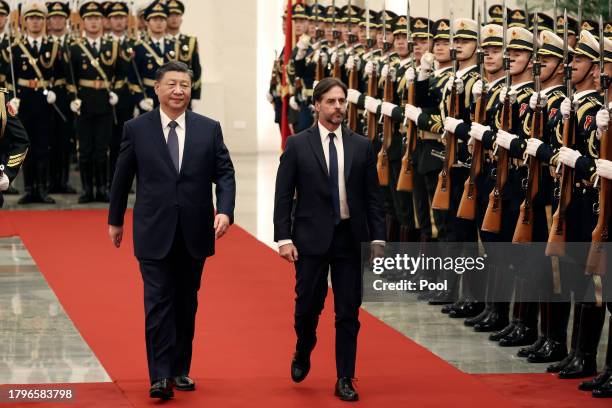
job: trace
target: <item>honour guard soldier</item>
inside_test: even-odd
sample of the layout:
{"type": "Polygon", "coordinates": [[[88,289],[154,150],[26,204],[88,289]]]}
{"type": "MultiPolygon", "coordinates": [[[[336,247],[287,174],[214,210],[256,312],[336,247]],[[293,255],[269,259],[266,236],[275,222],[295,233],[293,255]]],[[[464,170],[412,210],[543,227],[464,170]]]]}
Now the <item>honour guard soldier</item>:
{"type": "Polygon", "coordinates": [[[3,193],[9,188],[10,184],[16,177],[18,172],[26,157],[29,145],[29,140],[26,131],[17,117],[11,105],[6,105],[5,95],[4,91],[0,91],[0,209],[3,204],[3,193]]]}
{"type": "Polygon", "coordinates": [[[43,2],[36,1],[25,4],[22,8],[22,12],[25,26],[25,35],[14,43],[12,47],[13,63],[17,88],[16,97],[12,99],[11,103],[19,113],[19,117],[27,132],[31,143],[29,154],[23,166],[25,190],[25,195],[19,200],[19,204],[36,203],[52,204],[56,202],[48,195],[47,179],[49,168],[49,161],[50,129],[53,129],[56,113],[59,109],[56,104],[57,95],[52,89],[54,78],[61,78],[61,56],[59,45],[51,39],[45,37],[44,30],[47,9],[43,2]]]}
{"type": "MultiPolygon", "coordinates": [[[[568,38],[568,43],[569,47],[573,49],[576,45],[577,39],[577,34],[579,31],[579,25],[577,20],[572,17],[568,16],[567,15],[568,38]]],[[[565,16],[561,15],[557,17],[556,30],[556,34],[563,38],[565,28],[564,21],[564,17],[565,16]]]]}
{"type": "Polygon", "coordinates": [[[195,36],[190,36],[180,32],[185,6],[183,2],[179,0],[171,0],[166,3],[168,8],[167,35],[175,42],[175,52],[178,60],[187,64],[193,73],[192,100],[199,100],[201,97],[201,71],[200,59],[197,40],[195,36]]]}
{"type": "MultiPolygon", "coordinates": [[[[56,104],[65,118],[56,115],[55,125],[51,134],[51,141],[50,152],[51,156],[50,165],[50,180],[49,193],[64,193],[75,194],[76,190],[69,184],[70,157],[75,145],[74,118],[69,106],[70,99],[67,87],[67,80],[68,70],[64,69],[61,73],[61,77],[56,77],[53,84],[53,90],[57,96],[56,104]]],[[[67,30],[67,23],[70,13],[69,3],[62,1],[50,1],[46,3],[48,8],[47,21],[47,32],[59,46],[63,61],[68,62],[67,51],[71,40],[67,30]]]]}
{"type": "Polygon", "coordinates": [[[10,82],[10,70],[9,66],[10,62],[10,57],[8,48],[11,40],[5,32],[5,30],[10,12],[10,8],[8,4],[5,0],[0,0],[0,88],[7,88],[7,83],[10,82]]]}
{"type": "Polygon", "coordinates": [[[156,0],[145,9],[144,14],[147,24],[148,33],[145,38],[135,44],[134,51],[134,62],[129,72],[129,81],[134,97],[134,101],[142,112],[149,112],[159,105],[154,88],[156,70],[170,60],[176,60],[175,42],[165,36],[168,16],[168,9],[164,2],[156,0]]]}
{"type": "Polygon", "coordinates": [[[93,201],[108,202],[107,173],[108,153],[115,113],[115,106],[120,99],[112,88],[113,78],[121,76],[117,63],[120,51],[118,43],[103,37],[102,17],[103,13],[101,5],[93,0],[82,4],[79,10],[85,32],[83,37],[76,39],[70,48],[70,62],[73,78],[69,78],[75,92],[70,107],[77,116],[77,136],[79,140],[79,160],[83,191],[78,203],[88,203],[93,201]],[[94,195],[94,183],[96,191],[94,195]]]}

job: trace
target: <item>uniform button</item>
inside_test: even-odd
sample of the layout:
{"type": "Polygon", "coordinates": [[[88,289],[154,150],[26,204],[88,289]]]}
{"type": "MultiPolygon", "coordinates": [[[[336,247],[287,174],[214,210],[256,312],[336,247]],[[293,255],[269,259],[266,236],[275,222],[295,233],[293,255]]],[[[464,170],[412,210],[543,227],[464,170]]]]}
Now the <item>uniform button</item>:
{"type": "Polygon", "coordinates": [[[576,183],[576,187],[580,188],[578,187],[580,187],[580,183],[576,183]]]}

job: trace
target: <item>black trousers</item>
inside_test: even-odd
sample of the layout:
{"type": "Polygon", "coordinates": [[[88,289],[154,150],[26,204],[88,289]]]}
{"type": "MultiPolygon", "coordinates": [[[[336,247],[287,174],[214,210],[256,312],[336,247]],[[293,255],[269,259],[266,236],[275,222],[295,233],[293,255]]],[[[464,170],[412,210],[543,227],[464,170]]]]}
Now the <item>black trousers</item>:
{"type": "Polygon", "coordinates": [[[106,113],[104,114],[83,114],[77,118],[77,132],[79,140],[79,158],[81,162],[91,163],[96,162],[106,162],[113,129],[113,118],[112,113],[106,113]]]}
{"type": "Polygon", "coordinates": [[[190,369],[196,314],[198,304],[197,295],[200,285],[205,259],[194,259],[187,250],[180,227],[177,226],[174,241],[169,253],[161,260],[138,259],[144,284],[145,325],[147,357],[151,383],[161,379],[188,374],[190,369]]]}
{"type": "Polygon", "coordinates": [[[316,256],[300,255],[295,265],[296,273],[295,329],[297,336],[296,350],[302,353],[310,354],[316,343],[316,330],[320,314],[323,309],[328,289],[327,277],[331,268],[331,279],[334,296],[336,339],[336,365],[338,377],[354,377],[357,345],[357,337],[360,326],[358,316],[362,298],[362,280],[360,250],[359,246],[354,244],[349,221],[343,221],[336,227],[331,246],[326,254],[316,256]]]}

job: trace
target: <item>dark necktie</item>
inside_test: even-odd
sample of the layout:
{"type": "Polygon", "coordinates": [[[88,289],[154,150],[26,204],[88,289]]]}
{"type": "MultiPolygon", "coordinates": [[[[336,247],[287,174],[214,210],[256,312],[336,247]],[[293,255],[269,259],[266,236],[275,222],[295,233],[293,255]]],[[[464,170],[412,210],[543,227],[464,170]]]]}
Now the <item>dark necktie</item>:
{"type": "Polygon", "coordinates": [[[38,54],[39,50],[38,45],[38,40],[34,39],[36,40],[33,40],[33,48],[36,54],[38,54]]]}
{"type": "Polygon", "coordinates": [[[179,124],[175,121],[171,121],[169,124],[170,130],[168,136],[167,146],[173,163],[177,172],[179,172],[179,147],[178,136],[175,129],[179,124]]]}
{"type": "Polygon", "coordinates": [[[335,225],[339,224],[341,219],[340,212],[340,200],[339,196],[338,173],[338,158],[337,151],[334,142],[335,133],[329,133],[329,177],[330,187],[332,199],[332,203],[334,215],[334,219],[335,225]]]}

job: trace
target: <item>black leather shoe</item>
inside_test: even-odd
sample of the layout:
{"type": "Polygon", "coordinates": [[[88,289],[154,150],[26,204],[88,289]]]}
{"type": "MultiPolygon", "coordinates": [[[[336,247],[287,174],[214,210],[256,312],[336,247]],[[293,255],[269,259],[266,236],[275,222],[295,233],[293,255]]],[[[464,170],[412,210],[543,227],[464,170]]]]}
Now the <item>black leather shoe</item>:
{"type": "Polygon", "coordinates": [[[508,319],[507,314],[502,315],[495,311],[490,311],[492,312],[482,320],[474,325],[474,331],[479,332],[495,332],[503,329],[507,327],[509,323],[508,319]]]}
{"type": "Polygon", "coordinates": [[[564,369],[573,359],[575,356],[575,352],[576,351],[572,350],[570,352],[565,358],[558,362],[547,367],[546,371],[549,373],[557,373],[564,369]]]}
{"type": "Polygon", "coordinates": [[[464,322],[464,326],[472,327],[486,319],[491,313],[491,311],[489,308],[485,308],[481,313],[474,317],[466,319],[464,322]]]}
{"type": "Polygon", "coordinates": [[[308,374],[310,369],[310,355],[305,355],[303,353],[296,351],[293,358],[291,365],[291,377],[294,382],[298,383],[304,380],[308,374]]]}
{"type": "Polygon", "coordinates": [[[547,339],[544,343],[540,348],[540,349],[529,355],[527,359],[528,363],[548,363],[560,361],[567,357],[568,354],[567,349],[567,345],[556,341],[551,339],[547,339]]]}
{"type": "Polygon", "coordinates": [[[81,194],[78,200],[78,203],[81,204],[90,203],[94,202],[94,197],[92,193],[84,193],[82,194],[81,194]]]}
{"type": "Polygon", "coordinates": [[[445,305],[454,303],[455,300],[453,298],[447,291],[441,291],[436,293],[428,303],[430,305],[445,305]]]}
{"type": "Polygon", "coordinates": [[[489,338],[490,341],[499,341],[503,338],[510,334],[515,328],[516,324],[516,322],[510,322],[507,326],[500,330],[490,335],[489,338]]]}
{"type": "Polygon", "coordinates": [[[526,346],[534,343],[537,339],[538,335],[537,328],[528,327],[528,326],[521,322],[519,322],[511,333],[504,337],[499,340],[499,346],[504,347],[517,347],[526,346]]]}
{"type": "Polygon", "coordinates": [[[441,309],[441,313],[445,314],[449,314],[451,310],[462,307],[465,303],[465,301],[463,300],[459,300],[452,304],[449,304],[445,306],[441,309]]]}
{"type": "Polygon", "coordinates": [[[35,194],[27,192],[26,194],[21,197],[18,201],[18,204],[28,204],[37,202],[37,198],[35,195],[35,194]]]}
{"type": "Polygon", "coordinates": [[[39,195],[39,202],[45,204],[55,204],[56,202],[55,200],[45,193],[43,192],[42,191],[39,195]]]}
{"type": "Polygon", "coordinates": [[[338,379],[335,388],[335,396],[339,397],[340,400],[345,401],[358,401],[359,397],[352,383],[351,378],[345,377],[338,379]]]}
{"type": "Polygon", "coordinates": [[[174,396],[173,388],[173,384],[171,379],[166,378],[158,381],[154,383],[151,387],[149,393],[150,398],[159,398],[163,400],[167,400],[173,398],[174,396]]]}
{"type": "Polygon", "coordinates": [[[594,389],[592,392],[592,396],[596,398],[612,398],[612,378],[610,378],[607,382],[599,387],[594,389]]]}
{"type": "Polygon", "coordinates": [[[563,379],[574,379],[594,376],[597,371],[596,356],[593,354],[577,354],[558,374],[558,378],[563,379]]]}
{"type": "Polygon", "coordinates": [[[184,376],[180,376],[174,377],[174,382],[175,388],[179,391],[194,391],[195,389],[195,383],[191,378],[186,375],[182,375],[184,376]]]}
{"type": "Polygon", "coordinates": [[[449,314],[449,318],[469,318],[474,317],[480,314],[485,307],[485,303],[471,301],[467,301],[460,307],[456,308],[452,308],[449,314]]]}
{"type": "Polygon", "coordinates": [[[612,379],[612,369],[606,369],[599,375],[592,379],[588,381],[582,382],[578,387],[579,390],[586,391],[592,391],[602,387],[608,382],[612,379]]]}
{"type": "Polygon", "coordinates": [[[539,336],[536,342],[526,347],[522,348],[517,352],[517,356],[520,357],[527,357],[537,351],[543,346],[547,339],[543,336],[539,336]]]}

